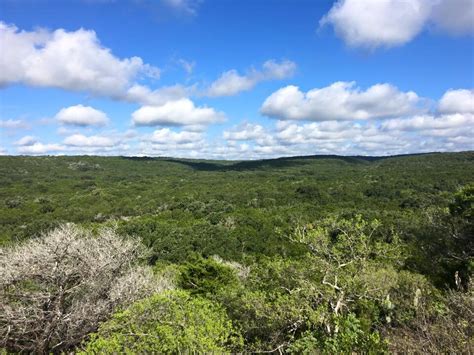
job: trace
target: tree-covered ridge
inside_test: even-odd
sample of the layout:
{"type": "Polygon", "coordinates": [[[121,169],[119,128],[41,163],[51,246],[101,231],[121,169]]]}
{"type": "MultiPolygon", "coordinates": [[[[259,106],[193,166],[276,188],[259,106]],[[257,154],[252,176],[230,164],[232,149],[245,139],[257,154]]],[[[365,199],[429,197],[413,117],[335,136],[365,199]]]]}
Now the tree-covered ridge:
{"type": "MultiPolygon", "coordinates": [[[[43,320],[54,336],[48,344],[59,343],[55,349],[29,342],[27,333],[5,333],[6,341],[0,345],[8,350],[79,350],[87,352],[301,352],[327,353],[448,352],[449,353],[473,352],[474,305],[471,280],[474,268],[474,152],[413,155],[384,158],[321,156],[234,162],[122,157],[0,157],[0,234],[3,247],[0,251],[0,266],[5,276],[14,273],[22,283],[2,279],[3,310],[10,310],[0,316],[0,329],[11,329],[11,324],[37,323],[36,318],[17,320],[19,299],[14,297],[35,297],[46,289],[49,296],[65,287],[61,282],[49,283],[29,272],[38,268],[22,264],[22,260],[33,260],[55,281],[57,265],[48,259],[20,257],[28,250],[40,256],[38,246],[63,233],[82,236],[76,243],[77,245],[102,236],[118,236],[117,245],[145,245],[138,259],[114,276],[129,275],[120,287],[125,290],[134,289],[127,300],[143,299],[128,306],[132,302],[111,302],[111,295],[88,285],[87,276],[75,272],[67,285],[75,290],[91,290],[70,294],[63,318],[46,317],[41,301],[30,303],[29,313],[43,320]],[[84,320],[88,333],[76,332],[66,321],[70,319],[68,304],[81,304],[85,310],[88,299],[107,305],[106,311],[84,320]],[[82,226],[83,230],[63,224],[69,221],[82,226]]],[[[75,248],[77,255],[110,255],[113,260],[121,260],[124,254],[118,248],[103,251],[89,242],[93,250],[75,248]]],[[[55,239],[60,247],[68,238],[55,239]]],[[[86,269],[95,267],[93,260],[86,269]]]]}
{"type": "Polygon", "coordinates": [[[254,224],[259,224],[259,238],[269,237],[267,229],[277,225],[288,225],[291,219],[308,222],[329,212],[342,211],[354,211],[365,214],[382,213],[389,219],[402,212],[411,217],[432,206],[446,206],[454,191],[474,180],[474,153],[468,152],[377,158],[322,156],[239,162],[204,161],[156,158],[96,157],[0,157],[0,233],[3,242],[22,239],[60,222],[92,223],[127,217],[153,218],[154,223],[188,228],[201,224],[217,233],[216,226],[234,225],[256,233],[254,224]]]}

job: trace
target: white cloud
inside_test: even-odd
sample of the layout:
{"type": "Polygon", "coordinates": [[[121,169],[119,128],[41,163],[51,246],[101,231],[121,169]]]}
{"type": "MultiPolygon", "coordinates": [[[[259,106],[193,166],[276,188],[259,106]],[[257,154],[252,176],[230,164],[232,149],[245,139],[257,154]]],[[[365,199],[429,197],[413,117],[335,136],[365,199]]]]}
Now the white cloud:
{"type": "MultiPolygon", "coordinates": [[[[292,146],[294,150],[336,154],[355,154],[374,155],[401,154],[418,152],[435,151],[472,150],[474,146],[474,113],[464,112],[468,110],[464,104],[452,105],[450,110],[458,112],[448,114],[430,113],[419,115],[398,116],[394,118],[383,120],[359,121],[329,121],[298,124],[291,121],[277,121],[276,126],[276,131],[274,135],[277,140],[276,145],[292,146]]],[[[457,94],[463,90],[456,90],[457,94]]]]}
{"type": "Polygon", "coordinates": [[[226,141],[228,147],[231,147],[233,152],[238,154],[239,157],[243,157],[244,153],[252,154],[253,147],[248,144],[252,143],[256,147],[261,148],[277,146],[279,144],[276,138],[275,132],[269,131],[259,124],[255,124],[248,122],[244,122],[223,132],[223,137],[226,141]],[[246,141],[245,143],[241,143],[242,141],[246,141]]]}
{"type": "Polygon", "coordinates": [[[227,139],[227,154],[235,158],[248,159],[248,158],[316,154],[323,154],[332,153],[345,154],[355,147],[353,141],[365,136],[371,139],[374,133],[367,128],[353,122],[317,122],[300,125],[287,121],[277,121],[275,129],[271,130],[267,130],[262,127],[256,131],[259,133],[251,135],[249,130],[245,129],[253,124],[242,124],[231,130],[232,134],[228,134],[223,137],[227,139]],[[248,142],[243,150],[243,144],[235,144],[240,140],[244,140],[248,142]]]}
{"type": "Polygon", "coordinates": [[[177,132],[172,131],[168,128],[162,128],[154,131],[151,137],[151,142],[159,144],[184,144],[196,142],[202,140],[203,138],[201,133],[185,131],[177,132]]]}
{"type": "Polygon", "coordinates": [[[350,46],[374,47],[383,46],[389,47],[403,44],[414,38],[421,30],[430,13],[430,6],[423,0],[339,0],[331,9],[327,15],[320,21],[320,25],[332,24],[338,36],[342,37],[350,46]]]}
{"type": "Polygon", "coordinates": [[[134,149],[137,155],[167,156],[180,157],[190,157],[201,158],[205,156],[209,144],[201,133],[185,131],[175,132],[168,128],[162,128],[164,129],[155,130],[153,134],[144,136],[140,139],[138,144],[134,149]]]}
{"type": "Polygon", "coordinates": [[[260,139],[265,133],[265,129],[260,125],[246,122],[242,124],[234,127],[230,130],[223,131],[223,138],[227,140],[233,141],[252,140],[260,139]]]}
{"type": "Polygon", "coordinates": [[[226,132],[227,148],[215,149],[215,152],[225,152],[230,156],[241,159],[295,155],[322,154],[357,155],[387,155],[434,151],[451,151],[472,150],[474,146],[474,114],[466,113],[461,113],[437,115],[433,113],[382,120],[358,121],[319,121],[300,124],[289,120],[277,121],[273,130],[258,130],[258,134],[250,135],[251,129],[246,129],[246,124],[242,124],[226,132]],[[231,138],[241,138],[249,143],[245,151],[231,138]]]}
{"type": "Polygon", "coordinates": [[[448,140],[450,143],[454,143],[455,144],[454,149],[459,150],[463,149],[465,146],[464,150],[472,150],[474,145],[473,142],[473,138],[474,138],[471,134],[471,136],[463,136],[449,137],[448,140]]]}
{"type": "MultiPolygon", "coordinates": [[[[106,97],[116,100],[137,103],[142,105],[159,106],[168,102],[185,98],[196,92],[196,88],[192,86],[175,85],[162,87],[154,90],[138,82],[142,77],[158,78],[161,70],[144,62],[140,57],[120,58],[114,56],[110,50],[101,44],[94,31],[82,29],[69,32],[63,29],[52,31],[45,30],[21,31],[17,27],[0,22],[0,47],[5,49],[0,56],[0,87],[17,83],[33,86],[44,87],[53,87],[71,91],[83,91],[92,95],[106,97]]],[[[193,63],[183,61],[182,64],[188,71],[192,70],[193,63]]],[[[77,123],[77,125],[86,125],[86,123],[77,123]]]]}
{"type": "Polygon", "coordinates": [[[382,124],[382,128],[386,130],[422,131],[431,130],[441,130],[457,128],[467,133],[474,130],[474,114],[467,114],[457,113],[455,114],[449,114],[436,117],[432,115],[422,115],[404,119],[392,119],[387,121],[382,124]]]}
{"type": "Polygon", "coordinates": [[[433,7],[432,19],[437,27],[452,34],[465,34],[474,33],[474,4],[472,0],[439,0],[433,7]]]}
{"type": "Polygon", "coordinates": [[[116,146],[118,142],[114,139],[110,137],[106,136],[99,136],[95,135],[91,136],[87,136],[80,134],[75,134],[70,136],[69,136],[64,139],[64,144],[68,146],[83,147],[111,147],[116,146]]]}
{"type": "Polygon", "coordinates": [[[178,60],[178,64],[181,65],[188,75],[192,74],[193,71],[196,64],[194,61],[188,61],[182,58],[181,58],[179,59],[178,60]]]}
{"type": "Polygon", "coordinates": [[[240,75],[235,69],[224,72],[217,80],[213,82],[207,90],[207,95],[212,97],[225,96],[230,96],[235,95],[243,91],[247,91],[251,89],[260,82],[270,80],[281,80],[292,76],[296,69],[296,63],[286,60],[279,62],[272,60],[268,60],[262,66],[262,70],[258,71],[253,69],[244,75],[240,75]]]}
{"type": "Polygon", "coordinates": [[[230,96],[234,95],[243,91],[248,91],[256,85],[256,81],[253,77],[249,76],[241,75],[235,70],[231,70],[224,73],[215,81],[211,85],[208,90],[208,95],[213,97],[222,96],[230,96]]]}
{"type": "Polygon", "coordinates": [[[107,124],[109,121],[109,119],[105,113],[99,110],[93,108],[89,106],[84,106],[80,104],[61,109],[54,117],[61,123],[69,125],[82,126],[101,126],[107,124]]]}
{"type": "Polygon", "coordinates": [[[273,60],[267,60],[262,66],[263,70],[261,71],[262,75],[262,80],[280,80],[288,78],[294,75],[296,68],[296,64],[293,62],[288,60],[284,60],[280,62],[273,60]]]}
{"type": "Polygon", "coordinates": [[[431,151],[462,150],[472,149],[473,144],[461,138],[465,136],[462,132],[449,129],[443,132],[438,130],[428,131],[416,131],[388,130],[383,128],[376,124],[365,122],[361,124],[350,122],[338,122],[341,126],[339,131],[326,131],[321,125],[326,122],[309,123],[300,125],[286,122],[282,124],[276,136],[280,145],[291,147],[291,151],[316,154],[363,155],[389,155],[431,151]]]}
{"type": "Polygon", "coordinates": [[[22,154],[72,154],[131,155],[170,156],[176,157],[228,159],[254,159],[301,155],[324,154],[355,155],[387,155],[434,151],[474,150],[474,114],[466,113],[437,115],[429,114],[384,120],[356,121],[334,121],[312,122],[274,121],[274,127],[266,128],[256,123],[245,122],[224,131],[228,133],[207,140],[204,133],[189,131],[186,126],[183,130],[174,130],[170,128],[160,128],[151,133],[140,134],[136,131],[117,132],[113,131],[94,136],[75,134],[68,137],[61,143],[53,143],[45,144],[25,138],[22,143],[33,144],[26,146],[17,145],[16,152],[22,154]]]}
{"type": "Polygon", "coordinates": [[[459,89],[457,90],[449,90],[444,94],[440,100],[438,107],[438,111],[442,113],[474,113],[474,90],[459,89]]]}
{"type": "Polygon", "coordinates": [[[38,142],[37,138],[33,136],[25,136],[15,142],[16,145],[23,146],[31,146],[38,142]]]}
{"type": "Polygon", "coordinates": [[[390,47],[402,45],[410,41],[418,35],[428,24],[433,23],[439,28],[454,33],[473,33],[474,27],[474,7],[471,0],[370,0],[338,0],[327,14],[320,21],[320,25],[329,24],[333,26],[336,34],[344,40],[349,46],[373,48],[381,46],[390,47]]]}
{"type": "Polygon", "coordinates": [[[62,145],[58,144],[45,144],[38,142],[37,142],[32,145],[27,145],[18,147],[17,151],[21,154],[33,155],[51,153],[56,153],[64,150],[66,148],[62,145]]]}
{"type": "Polygon", "coordinates": [[[299,125],[293,123],[289,124],[277,124],[278,132],[276,136],[282,144],[290,144],[313,143],[324,141],[334,141],[349,140],[361,135],[363,131],[362,127],[358,124],[343,122],[334,122],[336,127],[329,127],[326,122],[316,122],[299,125]]]}
{"type": "Polygon", "coordinates": [[[395,117],[415,113],[419,111],[420,98],[412,91],[402,92],[390,84],[376,84],[364,91],[355,86],[355,82],[336,82],[327,87],[314,89],[304,93],[297,87],[291,85],[278,90],[269,96],[264,102],[261,108],[261,113],[270,117],[286,120],[307,120],[318,121],[341,120],[362,120],[395,117]]]}
{"type": "Polygon", "coordinates": [[[169,101],[177,100],[186,97],[193,88],[188,88],[178,84],[176,85],[164,87],[154,90],[152,90],[145,86],[139,84],[135,84],[130,87],[124,95],[123,99],[130,102],[136,102],[145,105],[162,105],[169,101]]]}
{"type": "Polygon", "coordinates": [[[124,132],[111,131],[98,135],[92,135],[88,136],[77,133],[64,138],[62,142],[55,142],[43,143],[38,141],[35,137],[27,136],[14,143],[17,147],[16,150],[18,154],[67,154],[71,155],[78,154],[121,155],[130,155],[130,148],[137,143],[137,132],[129,130],[124,132]]]}
{"type": "MultiPolygon", "coordinates": [[[[17,120],[10,119],[6,120],[0,120],[0,128],[5,129],[24,129],[28,128],[28,126],[24,121],[20,120],[17,120]]],[[[1,54],[0,57],[1,59],[1,54]]]]}
{"type": "Polygon", "coordinates": [[[196,15],[199,4],[202,1],[198,0],[161,0],[163,4],[167,6],[176,11],[189,15],[196,15]]]}
{"type": "Polygon", "coordinates": [[[451,140],[451,142],[458,142],[465,138],[474,139],[474,92],[471,90],[459,89],[457,90],[449,90],[443,95],[438,104],[437,112],[429,114],[420,115],[404,118],[396,118],[385,121],[381,125],[381,129],[386,132],[401,131],[417,136],[443,137],[451,140]]]}
{"type": "Polygon", "coordinates": [[[134,57],[121,59],[114,56],[109,49],[101,45],[94,31],[80,29],[76,31],[68,32],[63,29],[58,29],[52,32],[46,30],[20,31],[17,27],[0,22],[0,40],[3,50],[0,59],[0,85],[7,85],[16,83],[44,87],[53,87],[75,91],[85,91],[98,95],[116,98],[121,98],[137,77],[142,74],[156,79],[159,75],[159,69],[144,63],[140,57],[134,57]]]}
{"type": "Polygon", "coordinates": [[[168,102],[161,106],[144,106],[133,112],[132,117],[133,123],[138,126],[148,126],[165,125],[176,126],[199,125],[205,125],[213,123],[221,122],[225,120],[225,114],[217,111],[209,107],[196,107],[192,101],[186,98],[168,102]]]}

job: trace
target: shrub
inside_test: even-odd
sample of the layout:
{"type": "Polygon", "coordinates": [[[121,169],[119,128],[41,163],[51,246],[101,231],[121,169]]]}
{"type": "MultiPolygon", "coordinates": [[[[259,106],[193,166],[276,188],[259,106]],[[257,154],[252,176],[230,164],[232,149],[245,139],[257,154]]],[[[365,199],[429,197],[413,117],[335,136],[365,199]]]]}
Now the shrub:
{"type": "Polygon", "coordinates": [[[5,203],[6,207],[11,209],[20,207],[22,204],[22,199],[20,198],[12,198],[14,199],[9,199],[5,200],[5,203]]]}
{"type": "Polygon", "coordinates": [[[432,307],[425,307],[419,310],[416,316],[409,324],[385,330],[390,343],[390,350],[394,353],[413,353],[420,354],[424,353],[435,354],[470,354],[474,353],[474,293],[471,287],[465,292],[450,290],[443,301],[436,304],[432,307]]]}
{"type": "Polygon", "coordinates": [[[294,353],[302,353],[345,354],[382,354],[387,353],[387,344],[381,338],[378,332],[372,332],[364,330],[359,320],[353,313],[346,316],[335,316],[333,321],[338,330],[332,336],[328,336],[323,333],[308,332],[290,346],[288,350],[294,353]]]}
{"type": "Polygon", "coordinates": [[[189,353],[220,352],[238,350],[242,344],[242,340],[239,334],[235,331],[224,310],[217,304],[200,297],[193,298],[190,294],[184,291],[171,291],[158,294],[134,304],[126,310],[115,314],[112,319],[102,325],[97,333],[92,335],[90,341],[86,344],[84,353],[137,353],[189,353]]]}
{"type": "Polygon", "coordinates": [[[133,267],[144,255],[144,251],[139,242],[121,238],[112,229],[102,229],[96,237],[72,225],[64,225],[42,236],[11,248],[0,249],[0,297],[2,304],[0,315],[0,346],[10,351],[43,353],[65,351],[80,343],[87,334],[95,330],[99,322],[105,320],[117,306],[125,306],[152,293],[172,286],[165,280],[158,281],[148,267],[133,267]]]}
{"type": "Polygon", "coordinates": [[[230,267],[211,258],[209,259],[200,258],[195,261],[187,263],[182,270],[179,280],[179,285],[183,288],[188,290],[194,294],[213,294],[222,288],[238,284],[238,277],[236,271],[230,267]]]}

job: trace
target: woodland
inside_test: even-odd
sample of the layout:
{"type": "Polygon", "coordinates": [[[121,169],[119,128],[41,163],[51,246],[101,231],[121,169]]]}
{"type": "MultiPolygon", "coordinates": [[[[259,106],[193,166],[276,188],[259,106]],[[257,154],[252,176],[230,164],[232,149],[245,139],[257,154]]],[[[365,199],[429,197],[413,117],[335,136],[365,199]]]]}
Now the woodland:
{"type": "Polygon", "coordinates": [[[474,266],[474,152],[453,153],[433,153],[386,157],[308,156],[249,161],[221,161],[139,157],[57,156],[0,156],[0,353],[277,353],[356,354],[411,353],[474,353],[474,292],[472,281],[474,266]]]}

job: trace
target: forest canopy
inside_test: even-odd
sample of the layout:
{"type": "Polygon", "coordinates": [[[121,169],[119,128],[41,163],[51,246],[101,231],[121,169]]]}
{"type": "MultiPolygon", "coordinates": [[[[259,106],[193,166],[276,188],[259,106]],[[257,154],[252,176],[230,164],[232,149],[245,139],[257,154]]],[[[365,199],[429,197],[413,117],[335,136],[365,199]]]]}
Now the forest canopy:
{"type": "Polygon", "coordinates": [[[254,352],[377,353],[396,352],[461,353],[474,351],[473,338],[474,310],[472,279],[474,268],[474,153],[466,152],[376,158],[364,157],[314,156],[238,162],[151,158],[110,157],[0,157],[0,349],[9,352],[165,352],[254,352]]]}

